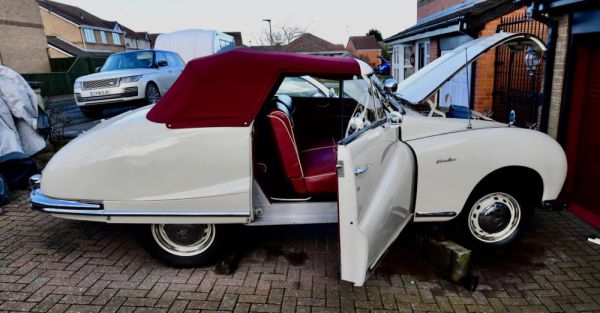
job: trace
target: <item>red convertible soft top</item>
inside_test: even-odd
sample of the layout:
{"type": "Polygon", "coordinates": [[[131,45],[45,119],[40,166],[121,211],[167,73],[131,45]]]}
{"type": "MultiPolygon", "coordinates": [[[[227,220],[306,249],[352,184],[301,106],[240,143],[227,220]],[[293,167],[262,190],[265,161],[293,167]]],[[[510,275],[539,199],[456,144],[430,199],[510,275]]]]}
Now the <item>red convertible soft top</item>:
{"type": "Polygon", "coordinates": [[[286,53],[258,51],[246,48],[239,48],[230,51],[190,61],[177,81],[155,106],[147,113],[147,118],[153,122],[164,123],[170,128],[219,127],[241,127],[249,125],[269,96],[274,94],[276,86],[284,75],[311,75],[329,78],[344,79],[361,73],[359,65],[355,60],[349,57],[334,57],[314,56],[286,53]]]}

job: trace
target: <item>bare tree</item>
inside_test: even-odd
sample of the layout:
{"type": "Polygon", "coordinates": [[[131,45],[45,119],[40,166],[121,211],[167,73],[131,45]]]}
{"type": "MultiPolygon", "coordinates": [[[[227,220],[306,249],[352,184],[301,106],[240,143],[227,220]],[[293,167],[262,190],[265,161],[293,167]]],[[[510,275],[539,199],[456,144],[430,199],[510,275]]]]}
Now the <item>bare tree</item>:
{"type": "Polygon", "coordinates": [[[286,45],[306,32],[307,28],[302,28],[297,26],[284,24],[280,26],[273,27],[272,33],[271,35],[268,28],[263,29],[261,33],[259,38],[256,38],[256,43],[259,45],[286,45]],[[273,41],[271,44],[271,36],[272,35],[273,41]]]}

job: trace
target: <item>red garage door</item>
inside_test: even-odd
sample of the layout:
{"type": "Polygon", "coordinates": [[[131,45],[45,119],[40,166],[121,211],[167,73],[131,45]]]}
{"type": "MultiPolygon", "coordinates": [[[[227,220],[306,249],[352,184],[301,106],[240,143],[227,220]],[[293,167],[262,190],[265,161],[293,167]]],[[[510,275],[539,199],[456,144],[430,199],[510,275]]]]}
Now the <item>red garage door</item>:
{"type": "Polygon", "coordinates": [[[567,142],[567,153],[569,161],[569,178],[567,184],[567,189],[573,200],[571,208],[578,215],[600,229],[600,42],[600,38],[595,37],[575,42],[575,57],[576,62],[573,80],[567,142]]]}

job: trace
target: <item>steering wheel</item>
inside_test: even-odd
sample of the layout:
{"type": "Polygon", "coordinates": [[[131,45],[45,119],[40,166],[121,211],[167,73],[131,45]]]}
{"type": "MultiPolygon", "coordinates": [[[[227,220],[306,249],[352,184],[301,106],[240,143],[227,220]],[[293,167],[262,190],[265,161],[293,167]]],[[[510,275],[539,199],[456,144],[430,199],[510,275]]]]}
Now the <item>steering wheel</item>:
{"type": "Polygon", "coordinates": [[[346,137],[351,135],[357,131],[370,124],[370,122],[366,119],[366,115],[367,109],[369,105],[370,97],[369,93],[365,93],[361,98],[361,101],[359,101],[349,121],[345,136],[346,137]]]}

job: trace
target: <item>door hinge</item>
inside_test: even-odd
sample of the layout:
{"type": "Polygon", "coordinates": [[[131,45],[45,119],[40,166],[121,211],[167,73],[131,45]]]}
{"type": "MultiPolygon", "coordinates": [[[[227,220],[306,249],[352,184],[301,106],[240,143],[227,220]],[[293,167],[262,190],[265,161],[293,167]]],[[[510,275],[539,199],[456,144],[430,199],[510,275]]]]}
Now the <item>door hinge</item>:
{"type": "Polygon", "coordinates": [[[342,178],[344,177],[344,162],[342,160],[338,160],[340,161],[337,161],[336,168],[337,177],[342,178]]]}

